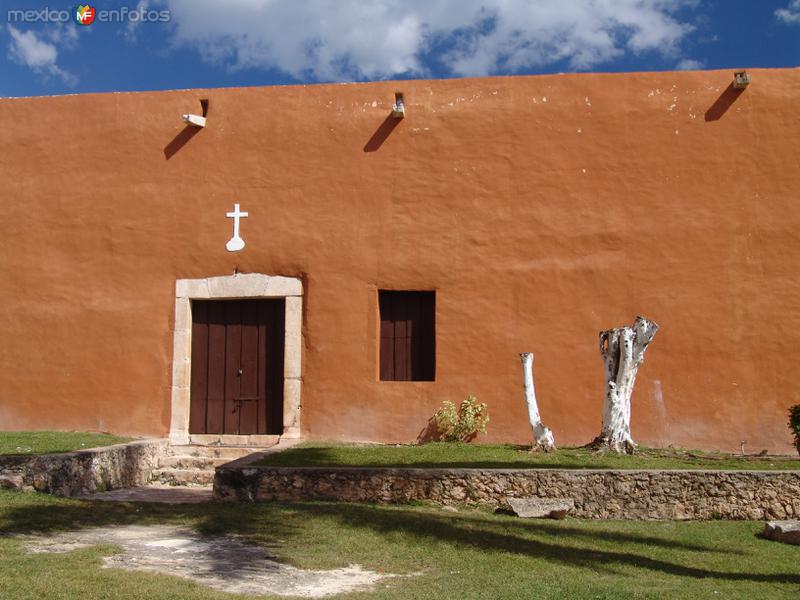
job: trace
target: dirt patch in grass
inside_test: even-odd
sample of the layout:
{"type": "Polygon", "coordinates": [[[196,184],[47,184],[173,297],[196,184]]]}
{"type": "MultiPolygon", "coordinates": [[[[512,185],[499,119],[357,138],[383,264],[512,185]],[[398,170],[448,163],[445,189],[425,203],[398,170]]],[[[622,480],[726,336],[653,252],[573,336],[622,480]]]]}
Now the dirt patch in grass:
{"type": "Polygon", "coordinates": [[[63,553],[99,545],[112,545],[121,547],[121,553],[103,557],[104,567],[138,571],[151,571],[185,578],[217,590],[230,593],[259,595],[270,594],[311,598],[325,597],[369,588],[381,580],[395,576],[366,570],[358,565],[329,570],[300,569],[280,562],[266,547],[247,543],[233,536],[202,536],[189,528],[167,525],[129,525],[95,528],[58,534],[54,536],[32,538],[28,551],[35,553],[63,553]]]}

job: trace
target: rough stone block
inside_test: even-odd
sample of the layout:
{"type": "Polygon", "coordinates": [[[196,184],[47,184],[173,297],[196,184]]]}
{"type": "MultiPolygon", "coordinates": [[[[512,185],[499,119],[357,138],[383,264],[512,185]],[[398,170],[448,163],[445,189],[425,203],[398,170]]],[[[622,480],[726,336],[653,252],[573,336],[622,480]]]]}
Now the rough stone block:
{"type": "Polygon", "coordinates": [[[175,330],[173,337],[173,361],[175,362],[189,359],[191,355],[191,329],[184,330],[175,330]]]}
{"type": "Polygon", "coordinates": [[[171,468],[160,468],[152,471],[152,480],[164,484],[174,486],[201,485],[209,485],[213,483],[214,477],[214,469],[201,469],[193,468],[189,469],[171,468]]]}
{"type": "Polygon", "coordinates": [[[189,418],[189,406],[190,388],[187,386],[172,386],[171,391],[172,421],[173,428],[170,433],[180,434],[188,432],[189,418]]]}
{"type": "Polygon", "coordinates": [[[275,297],[302,296],[303,294],[302,281],[298,278],[279,276],[273,276],[268,279],[266,290],[266,295],[275,297]]]}
{"type": "Polygon", "coordinates": [[[282,439],[302,439],[302,433],[299,427],[285,427],[284,432],[282,436],[281,435],[282,439]]]}
{"type": "Polygon", "coordinates": [[[178,297],[175,301],[175,317],[174,330],[184,330],[191,329],[192,325],[190,299],[178,297]]]}
{"type": "Polygon", "coordinates": [[[288,378],[284,380],[284,430],[291,428],[300,428],[301,394],[302,381],[299,379],[290,379],[288,378]]]}
{"type": "Polygon", "coordinates": [[[552,499],[533,497],[528,498],[507,498],[508,507],[518,516],[524,518],[544,518],[563,519],[568,513],[574,509],[574,501],[571,499],[552,499]]]}
{"type": "Polygon", "coordinates": [[[7,475],[3,474],[5,475],[0,475],[0,489],[21,489],[24,485],[23,476],[15,474],[13,475],[7,475]]]}
{"type": "Polygon", "coordinates": [[[191,365],[189,359],[175,360],[173,366],[172,378],[173,387],[190,387],[191,383],[191,365]]]}
{"type": "Polygon", "coordinates": [[[206,279],[178,279],[176,282],[176,297],[183,298],[189,298],[206,299],[210,297],[208,283],[206,279]]]}
{"type": "Polygon", "coordinates": [[[786,520],[782,521],[771,521],[766,524],[763,534],[765,538],[789,544],[800,545],[800,520],[786,520]]]}
{"type": "Polygon", "coordinates": [[[285,334],[285,344],[284,377],[291,378],[299,378],[302,374],[301,364],[302,358],[302,298],[298,297],[286,297],[285,334]]]}
{"type": "Polygon", "coordinates": [[[176,445],[185,445],[190,443],[190,438],[186,430],[185,429],[181,430],[171,430],[169,436],[169,440],[171,444],[176,445]]]}
{"type": "Polygon", "coordinates": [[[266,296],[266,288],[269,277],[264,275],[258,274],[246,273],[233,276],[226,276],[212,277],[208,278],[208,287],[211,298],[236,298],[259,297],[266,296]]]}

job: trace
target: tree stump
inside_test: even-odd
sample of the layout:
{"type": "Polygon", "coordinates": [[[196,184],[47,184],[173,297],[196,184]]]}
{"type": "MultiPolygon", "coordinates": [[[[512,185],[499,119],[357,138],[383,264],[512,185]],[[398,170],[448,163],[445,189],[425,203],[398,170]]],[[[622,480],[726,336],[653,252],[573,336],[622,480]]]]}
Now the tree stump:
{"type": "Polygon", "coordinates": [[[541,419],[535,394],[533,379],[533,353],[521,353],[520,356],[523,368],[523,382],[525,399],[528,411],[529,421],[532,429],[534,441],[532,450],[543,449],[546,453],[555,449],[554,438],[552,432],[543,423],[541,419]]]}
{"type": "Polygon", "coordinates": [[[630,426],[631,414],[631,397],[638,369],[643,361],[645,351],[659,329],[658,324],[638,315],[633,325],[602,331],[599,335],[601,356],[605,367],[605,394],[603,412],[603,420],[601,434],[588,446],[599,451],[614,451],[618,453],[635,453],[636,445],[631,436],[630,426]]]}

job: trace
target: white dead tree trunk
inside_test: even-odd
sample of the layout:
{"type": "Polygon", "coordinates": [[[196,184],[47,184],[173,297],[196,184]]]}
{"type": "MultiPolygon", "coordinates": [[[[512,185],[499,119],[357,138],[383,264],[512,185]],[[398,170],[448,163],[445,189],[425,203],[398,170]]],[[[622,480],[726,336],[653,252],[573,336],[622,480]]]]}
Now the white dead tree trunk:
{"type": "Polygon", "coordinates": [[[542,423],[535,394],[533,379],[533,353],[521,353],[520,356],[523,368],[523,382],[525,398],[527,406],[529,419],[533,434],[534,442],[532,449],[541,449],[548,453],[555,449],[554,438],[552,432],[542,423]]]}
{"type": "Polygon", "coordinates": [[[630,426],[631,416],[631,397],[638,369],[643,361],[645,351],[659,329],[658,324],[638,315],[633,325],[600,332],[600,351],[605,367],[605,392],[602,430],[600,435],[589,445],[599,450],[633,453],[637,447],[631,436],[630,426]]]}

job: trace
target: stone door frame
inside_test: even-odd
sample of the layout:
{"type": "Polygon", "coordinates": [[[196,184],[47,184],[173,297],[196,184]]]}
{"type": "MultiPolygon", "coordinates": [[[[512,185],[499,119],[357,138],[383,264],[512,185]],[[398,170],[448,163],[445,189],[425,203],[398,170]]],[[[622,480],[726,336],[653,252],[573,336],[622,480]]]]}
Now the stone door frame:
{"type": "Polygon", "coordinates": [[[189,434],[191,367],[192,300],[221,300],[281,298],[285,299],[284,380],[283,395],[283,438],[300,438],[302,334],[302,312],[303,290],[302,281],[297,278],[248,273],[197,279],[177,279],[175,287],[175,312],[173,342],[173,369],[171,404],[170,443],[175,444],[199,443],[204,444],[257,445],[274,441],[275,436],[255,435],[189,434]]]}

